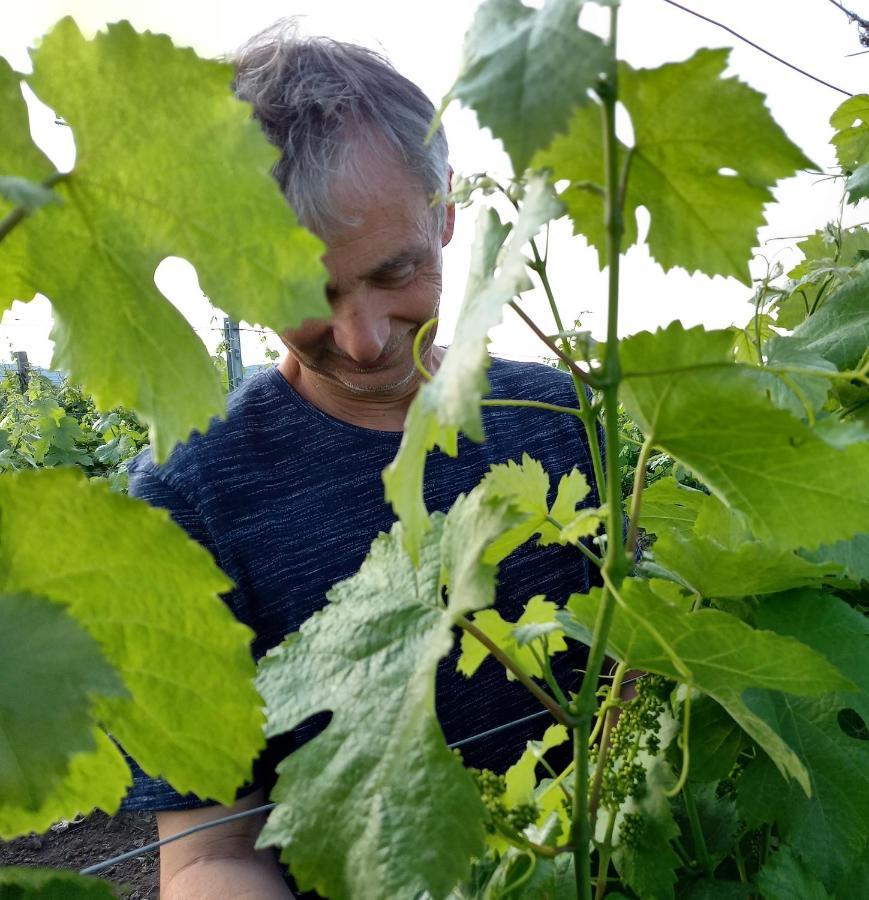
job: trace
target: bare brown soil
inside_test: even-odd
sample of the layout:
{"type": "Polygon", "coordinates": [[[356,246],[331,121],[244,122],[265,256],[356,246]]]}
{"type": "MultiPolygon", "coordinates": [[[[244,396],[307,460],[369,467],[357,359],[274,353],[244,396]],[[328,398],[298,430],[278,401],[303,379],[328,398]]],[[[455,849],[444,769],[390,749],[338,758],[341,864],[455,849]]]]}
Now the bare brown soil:
{"type": "MultiPolygon", "coordinates": [[[[70,869],[76,871],[154,841],[157,837],[153,814],[137,812],[120,813],[112,818],[99,811],[79,821],[56,827],[41,835],[32,834],[9,842],[0,842],[0,866],[29,866],[70,869]]],[[[158,900],[158,852],[154,851],[120,863],[100,875],[115,886],[117,896],[129,900],[158,900]]]]}

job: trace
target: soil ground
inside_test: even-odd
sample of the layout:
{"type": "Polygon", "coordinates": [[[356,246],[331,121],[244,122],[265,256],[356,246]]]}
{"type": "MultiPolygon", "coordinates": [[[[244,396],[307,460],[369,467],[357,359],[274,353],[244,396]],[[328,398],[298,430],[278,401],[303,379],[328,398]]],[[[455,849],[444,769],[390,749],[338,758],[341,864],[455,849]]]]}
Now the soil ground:
{"type": "MultiPolygon", "coordinates": [[[[32,866],[78,870],[139,847],[157,839],[153,813],[129,812],[110,817],[99,811],[79,821],[68,823],[65,828],[57,826],[41,835],[32,834],[9,842],[0,842],[0,866],[32,866]]],[[[113,883],[118,897],[128,900],[158,900],[158,851],[153,851],[118,864],[99,876],[113,883]]]]}

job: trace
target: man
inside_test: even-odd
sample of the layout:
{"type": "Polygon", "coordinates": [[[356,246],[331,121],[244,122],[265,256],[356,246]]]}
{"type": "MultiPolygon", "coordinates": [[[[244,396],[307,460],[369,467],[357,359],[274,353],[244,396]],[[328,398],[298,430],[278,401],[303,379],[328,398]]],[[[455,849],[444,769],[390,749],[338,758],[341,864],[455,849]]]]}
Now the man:
{"type": "MultiPolygon", "coordinates": [[[[424,145],[434,108],[420,91],[371,51],[324,39],[299,40],[283,25],[257,36],[238,56],[236,92],[250,102],[267,135],[283,152],[274,174],[301,221],[325,241],[332,317],[310,321],[282,336],[288,352],[279,366],[250,380],[230,397],[228,418],[179,448],[165,466],[156,467],[145,453],[131,467],[131,494],[168,509],[175,520],[208,549],[237,586],[226,598],[236,615],[255,630],[254,655],[259,658],[324,604],[329,587],[357,571],[374,536],[390,527],[394,517],[384,501],[380,473],[397,453],[406,412],[420,384],[411,349],[419,328],[437,313],[441,287],[441,251],[453,234],[454,209],[430,201],[448,190],[450,174],[443,130],[424,145]]],[[[491,464],[519,458],[524,449],[540,460],[555,480],[577,464],[590,476],[589,458],[577,419],[525,409],[486,409],[487,443],[477,446],[461,438],[457,460],[434,452],[427,468],[426,497],[429,508],[447,510],[459,493],[473,489],[491,464]]],[[[265,817],[259,815],[207,830],[162,848],[160,893],[162,898],[287,897],[289,890],[272,852],[252,849],[265,817]]],[[[449,742],[524,718],[540,707],[490,659],[471,684],[455,672],[455,654],[440,667],[437,710],[449,742]]],[[[498,605],[505,617],[514,619],[534,592],[562,601],[570,591],[588,589],[586,561],[571,548],[527,546],[514,554],[501,566],[498,605]]],[[[489,373],[494,395],[569,405],[574,402],[571,379],[548,367],[495,360],[489,373]]],[[[175,794],[167,785],[139,774],[126,807],[157,809],[161,837],[225,815],[228,810],[175,794]]],[[[503,770],[546,724],[538,718],[466,746],[466,761],[503,770]]],[[[275,761],[290,749],[273,746],[258,767],[255,784],[236,803],[237,812],[264,804],[275,761]]],[[[421,349],[426,368],[436,371],[444,351],[428,340],[421,349]]],[[[323,723],[311,721],[295,731],[292,741],[308,740],[323,723]]]]}

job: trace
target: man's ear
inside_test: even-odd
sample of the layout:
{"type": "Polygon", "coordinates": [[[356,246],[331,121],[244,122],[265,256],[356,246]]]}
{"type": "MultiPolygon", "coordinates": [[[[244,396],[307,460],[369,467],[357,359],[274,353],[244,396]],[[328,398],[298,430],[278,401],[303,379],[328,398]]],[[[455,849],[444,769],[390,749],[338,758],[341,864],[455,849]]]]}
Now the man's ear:
{"type": "MultiPolygon", "coordinates": [[[[441,245],[446,246],[450,241],[453,235],[455,219],[455,205],[452,203],[447,203],[445,210],[445,217],[444,226],[441,237],[441,245]]],[[[454,171],[449,165],[448,172],[447,192],[449,193],[452,189],[452,182],[454,171]]]]}

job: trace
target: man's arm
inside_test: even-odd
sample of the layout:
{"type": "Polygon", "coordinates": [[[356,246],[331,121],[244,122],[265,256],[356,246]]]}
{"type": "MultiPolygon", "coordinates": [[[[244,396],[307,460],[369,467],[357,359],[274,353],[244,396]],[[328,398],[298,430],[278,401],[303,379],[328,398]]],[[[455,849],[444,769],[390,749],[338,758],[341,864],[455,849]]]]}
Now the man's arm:
{"type": "MultiPolygon", "coordinates": [[[[280,900],[292,900],[293,896],[282,877],[274,850],[254,850],[254,842],[265,822],[266,814],[261,813],[204,830],[161,847],[160,897],[164,900],[280,900]]],[[[260,789],[238,801],[233,807],[213,806],[188,810],[158,812],[156,816],[160,839],[165,838],[196,825],[265,804],[264,792],[260,789]]]]}

